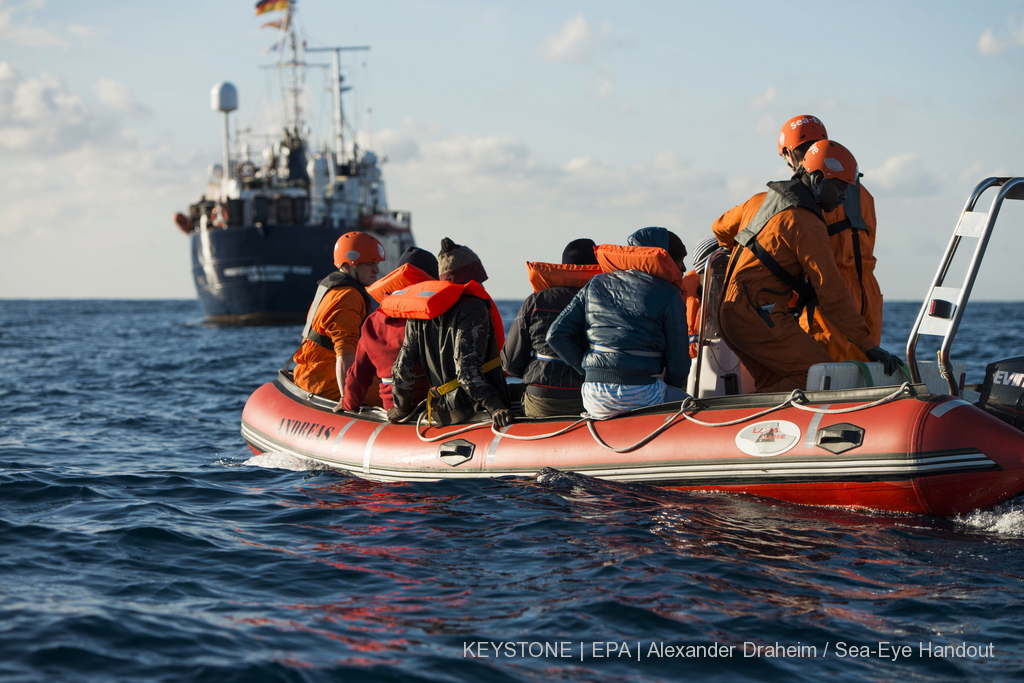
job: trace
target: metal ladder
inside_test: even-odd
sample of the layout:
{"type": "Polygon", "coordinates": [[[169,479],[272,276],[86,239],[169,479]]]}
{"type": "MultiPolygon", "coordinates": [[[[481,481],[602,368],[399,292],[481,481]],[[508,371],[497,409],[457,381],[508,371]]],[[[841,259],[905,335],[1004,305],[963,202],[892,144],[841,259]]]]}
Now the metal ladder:
{"type": "Polygon", "coordinates": [[[950,363],[950,350],[972,289],[993,228],[1004,199],[1024,200],[1024,177],[992,177],[984,180],[976,186],[968,200],[940,264],[939,268],[909,336],[906,351],[907,359],[914,382],[921,382],[916,356],[916,348],[922,334],[943,337],[938,356],[938,367],[949,388],[950,395],[960,396],[960,389],[950,363]],[[963,283],[958,286],[944,286],[952,262],[965,237],[978,239],[963,283]],[[987,212],[976,211],[975,207],[982,193],[993,187],[999,188],[987,212]]]}

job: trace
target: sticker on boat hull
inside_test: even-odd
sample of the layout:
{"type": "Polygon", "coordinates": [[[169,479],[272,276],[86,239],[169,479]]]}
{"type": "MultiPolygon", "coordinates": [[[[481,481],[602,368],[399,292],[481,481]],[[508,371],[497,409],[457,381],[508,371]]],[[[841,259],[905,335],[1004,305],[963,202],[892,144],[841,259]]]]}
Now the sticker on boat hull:
{"type": "Polygon", "coordinates": [[[781,454],[791,449],[801,439],[801,430],[796,424],[783,420],[774,420],[755,423],[744,428],[736,435],[735,440],[736,446],[746,454],[754,456],[772,456],[781,454]]]}

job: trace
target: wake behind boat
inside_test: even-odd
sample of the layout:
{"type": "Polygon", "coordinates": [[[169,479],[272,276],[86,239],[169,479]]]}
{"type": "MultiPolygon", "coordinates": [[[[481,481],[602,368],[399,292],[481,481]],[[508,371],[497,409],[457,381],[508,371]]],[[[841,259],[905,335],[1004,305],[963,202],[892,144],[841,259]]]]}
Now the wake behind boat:
{"type": "MultiPolygon", "coordinates": [[[[950,350],[1003,200],[1024,198],[1024,178],[989,178],[979,184],[969,199],[907,342],[908,377],[885,377],[879,363],[834,363],[811,366],[806,390],[785,394],[739,394],[735,367],[722,367],[716,326],[705,319],[700,336],[703,351],[693,372],[692,400],[645,408],[605,421],[570,416],[540,419],[520,418],[499,432],[483,414],[477,422],[436,428],[422,423],[390,424],[381,409],[334,413],[335,403],[297,388],[286,371],[251,394],[242,414],[242,435],[255,453],[281,452],[372,480],[405,481],[536,475],[548,467],[610,480],[638,482],[675,489],[748,493],[800,504],[840,506],[946,517],[992,507],[1024,491],[1024,357],[989,364],[980,393],[964,387],[964,364],[951,361],[950,350]],[[974,240],[964,282],[947,283],[953,261],[974,240]],[[938,361],[918,361],[917,346],[925,336],[939,340],[938,361]],[[996,193],[988,212],[977,207],[980,196],[990,188],[996,193]]],[[[706,268],[704,287],[709,296],[721,290],[724,274],[721,259],[706,268]]]]}
{"type": "Polygon", "coordinates": [[[194,282],[207,321],[217,324],[290,324],[303,322],[318,281],[334,270],[332,252],[335,241],[345,232],[360,231],[374,235],[385,247],[388,259],[381,264],[382,274],[391,270],[406,247],[414,246],[410,214],[389,209],[379,156],[346,138],[350,125],[343,114],[342,97],[345,90],[341,53],[369,49],[365,47],[308,47],[296,37],[293,2],[258,3],[257,13],[284,8],[286,16],[268,24],[281,31],[274,50],[283,57],[273,66],[281,73],[286,119],[272,138],[254,131],[237,131],[233,146],[228,141],[228,113],[237,109],[237,90],[229,83],[218,83],[212,90],[212,107],[224,115],[224,148],[222,164],[213,166],[205,194],[184,213],[176,214],[175,223],[190,236],[194,282]],[[319,144],[313,141],[302,112],[313,109],[306,104],[305,71],[326,65],[307,63],[306,58],[321,51],[333,54],[333,120],[330,138],[319,144]],[[259,158],[250,154],[253,148],[263,150],[259,158]]]}

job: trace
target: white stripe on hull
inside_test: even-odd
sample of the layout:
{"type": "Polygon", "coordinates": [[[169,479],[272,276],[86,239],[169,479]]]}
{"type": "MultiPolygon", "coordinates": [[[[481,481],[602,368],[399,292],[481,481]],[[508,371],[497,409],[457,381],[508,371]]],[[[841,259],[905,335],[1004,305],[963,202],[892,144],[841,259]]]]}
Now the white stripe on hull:
{"type": "MultiPolygon", "coordinates": [[[[819,460],[776,458],[752,458],[737,462],[682,462],[650,464],[578,465],[566,469],[593,477],[623,481],[679,481],[677,485],[708,483],[728,484],[731,479],[763,479],[765,484],[775,480],[799,477],[804,481],[827,481],[852,477],[893,478],[903,479],[930,474],[944,474],[967,470],[981,470],[995,468],[995,463],[979,451],[965,453],[897,458],[823,458],[819,460]]],[[[328,456],[298,451],[273,441],[243,425],[242,430],[243,437],[262,451],[288,453],[296,457],[347,471],[365,478],[384,481],[434,481],[440,479],[463,479],[517,475],[526,476],[535,474],[540,468],[464,469],[446,466],[438,459],[438,467],[426,468],[391,467],[372,462],[371,451],[374,438],[384,425],[381,424],[365,445],[360,461],[347,461],[328,456]]]]}

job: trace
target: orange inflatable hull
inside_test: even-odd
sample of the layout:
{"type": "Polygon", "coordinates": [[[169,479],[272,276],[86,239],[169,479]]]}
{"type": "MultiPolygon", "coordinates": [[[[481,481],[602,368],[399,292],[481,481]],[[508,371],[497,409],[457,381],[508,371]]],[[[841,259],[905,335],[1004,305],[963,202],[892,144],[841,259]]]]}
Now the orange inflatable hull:
{"type": "Polygon", "coordinates": [[[681,416],[678,403],[657,406],[611,420],[591,422],[559,418],[518,420],[499,434],[486,422],[442,428],[388,423],[379,409],[368,413],[333,413],[333,403],[304,393],[283,376],[253,392],[242,413],[242,434],[255,453],[283,452],[375,481],[410,481],[533,475],[546,467],[617,481],[637,482],[680,490],[724,491],[753,494],[798,504],[850,507],[945,517],[990,508],[1024,491],[1024,434],[959,398],[929,394],[923,385],[908,386],[899,397],[878,406],[861,408],[897,391],[894,387],[805,393],[808,411],[790,405],[772,410],[787,400],[784,393],[702,399],[699,408],[681,416]]]}

